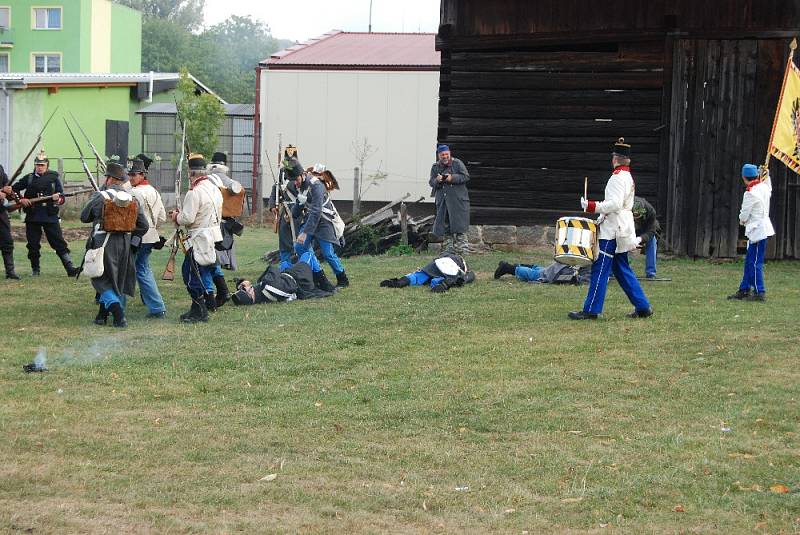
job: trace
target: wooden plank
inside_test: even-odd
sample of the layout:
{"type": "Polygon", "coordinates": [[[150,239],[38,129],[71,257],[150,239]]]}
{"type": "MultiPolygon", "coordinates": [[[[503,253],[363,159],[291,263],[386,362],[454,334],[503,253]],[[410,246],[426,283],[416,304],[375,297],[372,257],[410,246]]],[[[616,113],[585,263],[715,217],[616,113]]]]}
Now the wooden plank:
{"type": "Polygon", "coordinates": [[[662,82],[660,73],[640,72],[628,73],[615,73],[611,75],[599,73],[530,73],[510,72],[488,73],[468,73],[455,71],[450,74],[441,74],[440,82],[452,83],[452,87],[471,89],[490,89],[496,87],[503,87],[507,89],[637,89],[661,88],[662,82]]]}
{"type": "Polygon", "coordinates": [[[448,104],[468,104],[478,102],[488,105],[505,105],[515,102],[545,102],[551,104],[579,104],[585,102],[637,105],[660,105],[662,94],[660,88],[650,89],[625,89],[619,90],[597,89],[573,89],[569,90],[551,89],[508,89],[500,87],[481,89],[468,89],[457,87],[447,92],[448,104]]]}
{"type": "Polygon", "coordinates": [[[558,104],[549,104],[542,102],[532,102],[519,101],[503,105],[490,106],[482,102],[475,102],[467,104],[450,103],[446,111],[451,117],[468,118],[481,118],[489,116],[500,119],[626,119],[648,118],[655,120],[660,119],[661,111],[660,105],[633,105],[622,103],[617,105],[599,104],[586,101],[574,105],[558,104]]]}
{"type": "Polygon", "coordinates": [[[478,131],[485,135],[502,135],[506,133],[520,135],[552,136],[573,134],[578,135],[589,135],[613,138],[622,135],[626,137],[647,136],[653,135],[661,125],[660,120],[630,119],[603,121],[598,121],[590,119],[552,119],[534,120],[530,119],[518,120],[508,119],[474,118],[466,119],[452,118],[448,121],[440,120],[440,127],[446,128],[451,135],[466,135],[478,131]]]}
{"type": "MultiPolygon", "coordinates": [[[[505,167],[524,167],[531,168],[542,167],[564,169],[587,169],[603,171],[609,169],[610,161],[610,151],[601,153],[567,152],[554,153],[521,151],[499,154],[495,151],[464,150],[459,152],[459,158],[465,161],[468,167],[501,163],[505,167]]],[[[657,172],[658,168],[658,154],[646,153],[635,155],[635,169],[657,172]]]]}

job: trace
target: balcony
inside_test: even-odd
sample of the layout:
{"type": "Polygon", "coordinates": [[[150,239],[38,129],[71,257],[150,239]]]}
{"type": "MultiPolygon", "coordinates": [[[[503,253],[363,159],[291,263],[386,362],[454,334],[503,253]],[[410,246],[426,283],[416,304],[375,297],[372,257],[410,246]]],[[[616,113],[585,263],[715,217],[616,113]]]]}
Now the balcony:
{"type": "Polygon", "coordinates": [[[14,29],[0,27],[0,48],[12,48],[14,43],[14,29]]]}

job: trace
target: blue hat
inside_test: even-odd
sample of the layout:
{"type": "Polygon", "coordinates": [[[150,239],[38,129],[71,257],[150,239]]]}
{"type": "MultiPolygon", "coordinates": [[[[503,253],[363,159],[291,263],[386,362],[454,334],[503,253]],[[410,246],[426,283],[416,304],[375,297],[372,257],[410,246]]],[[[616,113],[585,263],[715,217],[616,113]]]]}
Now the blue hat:
{"type": "Polygon", "coordinates": [[[744,164],[741,171],[742,177],[751,179],[759,177],[759,171],[757,166],[753,164],[744,164]]]}
{"type": "Polygon", "coordinates": [[[444,144],[439,144],[437,147],[437,154],[443,152],[447,151],[449,152],[450,151],[450,147],[448,145],[444,144]]]}

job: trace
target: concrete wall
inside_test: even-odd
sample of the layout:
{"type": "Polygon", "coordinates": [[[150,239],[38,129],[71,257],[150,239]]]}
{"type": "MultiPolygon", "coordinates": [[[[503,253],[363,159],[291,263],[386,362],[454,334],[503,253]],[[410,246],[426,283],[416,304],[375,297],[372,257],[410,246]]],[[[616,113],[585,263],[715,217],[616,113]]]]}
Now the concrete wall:
{"type": "Polygon", "coordinates": [[[307,168],[318,162],[326,164],[337,177],[341,188],[333,198],[353,199],[353,168],[358,164],[351,145],[366,138],[376,151],[365,163],[365,176],[380,171],[387,173],[389,178],[366,190],[363,200],[388,201],[410,193],[414,199],[424,196],[430,201],[427,183],[431,165],[435,160],[439,72],[317,71],[266,71],[262,72],[260,101],[262,129],[261,161],[265,196],[273,183],[263,150],[269,151],[269,158],[276,164],[279,134],[284,146],[290,143],[299,147],[300,162],[307,168]]]}
{"type": "MultiPolygon", "coordinates": [[[[116,3],[111,3],[111,24],[109,28],[110,36],[110,72],[121,73],[137,73],[141,71],[142,14],[138,11],[116,3]]],[[[105,2],[109,0],[94,0],[105,2]]]]}

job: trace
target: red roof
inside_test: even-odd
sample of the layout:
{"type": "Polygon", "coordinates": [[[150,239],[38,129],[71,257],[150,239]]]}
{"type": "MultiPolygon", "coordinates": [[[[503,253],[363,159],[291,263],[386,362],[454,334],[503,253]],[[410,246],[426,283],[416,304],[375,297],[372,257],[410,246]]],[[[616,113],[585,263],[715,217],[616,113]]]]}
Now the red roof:
{"type": "Polygon", "coordinates": [[[381,33],[347,32],[334,30],[319,37],[275,53],[269,58],[259,63],[268,69],[339,70],[404,70],[408,71],[429,70],[439,71],[440,61],[440,53],[435,50],[435,33],[381,33]]]}

